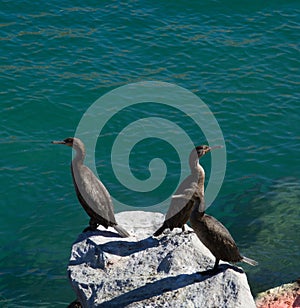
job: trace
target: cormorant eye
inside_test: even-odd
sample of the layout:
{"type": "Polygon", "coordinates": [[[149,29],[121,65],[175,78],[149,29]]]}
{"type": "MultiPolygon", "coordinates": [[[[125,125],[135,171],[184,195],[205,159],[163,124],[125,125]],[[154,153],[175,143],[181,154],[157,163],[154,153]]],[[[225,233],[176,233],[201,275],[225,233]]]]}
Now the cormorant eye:
{"type": "Polygon", "coordinates": [[[71,138],[67,138],[63,141],[67,144],[73,144],[73,139],[71,138]]]}

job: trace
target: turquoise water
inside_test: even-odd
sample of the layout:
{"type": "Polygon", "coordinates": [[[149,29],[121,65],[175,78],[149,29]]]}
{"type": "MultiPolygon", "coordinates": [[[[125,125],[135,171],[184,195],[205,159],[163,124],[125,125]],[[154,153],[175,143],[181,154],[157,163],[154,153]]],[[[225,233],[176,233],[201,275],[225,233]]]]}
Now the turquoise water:
{"type": "MultiPolygon", "coordinates": [[[[257,268],[245,267],[253,293],[296,279],[300,273],[299,202],[300,197],[299,160],[300,145],[299,62],[299,3],[295,1],[273,1],[267,5],[258,0],[247,4],[239,1],[189,1],[130,1],[122,3],[115,1],[60,2],[56,1],[34,4],[28,1],[2,1],[1,6],[1,140],[1,184],[0,231],[1,235],[0,270],[0,307],[64,307],[75,298],[66,276],[66,269],[71,245],[89,220],[78,203],[73,189],[69,167],[71,156],[70,149],[51,145],[50,141],[74,135],[77,125],[86,109],[100,96],[120,86],[133,82],[152,80],[174,83],[195,93],[206,103],[214,114],[224,134],[227,152],[227,171],[221,191],[208,212],[221,220],[230,230],[244,254],[260,262],[257,268]]],[[[202,164],[207,167],[210,161],[206,157],[202,164]]],[[[139,161],[138,169],[148,172],[139,161]]],[[[144,155],[147,149],[138,148],[144,155]]],[[[145,110],[150,115],[156,110],[145,110]]]]}

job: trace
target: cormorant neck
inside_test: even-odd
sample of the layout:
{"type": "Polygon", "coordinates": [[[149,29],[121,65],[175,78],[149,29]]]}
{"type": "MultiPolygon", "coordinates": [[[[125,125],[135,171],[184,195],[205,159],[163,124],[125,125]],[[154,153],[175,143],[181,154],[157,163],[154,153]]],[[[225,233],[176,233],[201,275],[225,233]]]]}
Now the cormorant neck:
{"type": "Polygon", "coordinates": [[[83,145],[81,146],[73,146],[73,148],[76,152],[76,154],[75,158],[74,158],[72,163],[74,163],[78,165],[83,165],[83,163],[85,156],[85,149],[83,145]]]}
{"type": "Polygon", "coordinates": [[[193,149],[191,152],[189,159],[189,163],[190,169],[192,174],[197,173],[198,173],[198,169],[199,161],[198,155],[196,149],[193,149]]]}
{"type": "Polygon", "coordinates": [[[199,198],[195,200],[193,208],[192,213],[195,214],[202,216],[205,214],[205,202],[204,195],[200,195],[200,198],[199,198]]]}
{"type": "Polygon", "coordinates": [[[198,180],[199,193],[203,196],[204,196],[204,188],[205,176],[205,172],[203,168],[200,164],[201,163],[197,162],[197,166],[198,180]]]}
{"type": "Polygon", "coordinates": [[[198,179],[198,186],[200,191],[198,192],[201,193],[203,196],[204,194],[204,186],[205,176],[205,172],[202,166],[200,165],[198,156],[196,150],[194,149],[191,153],[190,155],[189,162],[191,173],[194,176],[198,179]]]}

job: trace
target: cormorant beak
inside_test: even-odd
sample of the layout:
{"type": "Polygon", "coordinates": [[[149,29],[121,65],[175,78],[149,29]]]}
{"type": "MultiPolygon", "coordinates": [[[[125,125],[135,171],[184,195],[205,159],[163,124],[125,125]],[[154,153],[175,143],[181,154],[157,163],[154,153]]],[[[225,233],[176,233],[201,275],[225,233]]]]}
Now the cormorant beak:
{"type": "Polygon", "coordinates": [[[64,141],[51,141],[52,144],[66,144],[66,142],[64,141]]]}
{"type": "Polygon", "coordinates": [[[210,147],[206,148],[208,149],[203,150],[204,154],[205,154],[211,151],[212,148],[210,147]]]}
{"type": "Polygon", "coordinates": [[[217,145],[218,146],[209,147],[209,150],[207,151],[211,151],[215,149],[223,148],[223,146],[217,145]]]}
{"type": "MultiPolygon", "coordinates": [[[[196,147],[198,155],[198,157],[200,157],[208,153],[209,152],[210,152],[215,149],[222,148],[222,146],[217,146],[209,147],[209,146],[203,149],[201,149],[201,152],[198,152],[198,151],[197,147],[196,147]]],[[[200,145],[199,147],[201,147],[200,145]]]]}

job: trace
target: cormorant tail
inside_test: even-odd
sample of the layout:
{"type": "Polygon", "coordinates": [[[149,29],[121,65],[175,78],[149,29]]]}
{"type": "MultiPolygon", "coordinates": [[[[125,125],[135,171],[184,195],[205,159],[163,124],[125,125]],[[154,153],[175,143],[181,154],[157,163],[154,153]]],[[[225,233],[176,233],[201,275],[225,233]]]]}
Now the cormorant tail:
{"type": "Polygon", "coordinates": [[[162,234],[163,232],[166,228],[164,224],[153,234],[155,237],[156,237],[162,234]]]}
{"type": "Polygon", "coordinates": [[[117,224],[118,225],[115,225],[113,226],[116,231],[117,231],[120,236],[124,238],[125,237],[129,237],[130,235],[124,228],[117,224]]]}
{"type": "Polygon", "coordinates": [[[253,266],[259,265],[258,264],[258,262],[252,259],[248,258],[244,256],[242,257],[242,261],[253,266]]]}

